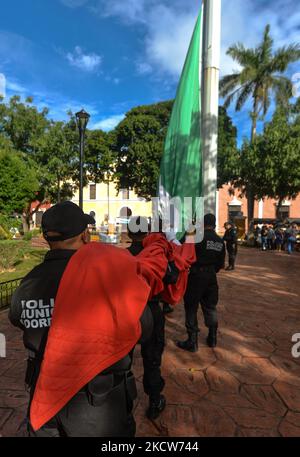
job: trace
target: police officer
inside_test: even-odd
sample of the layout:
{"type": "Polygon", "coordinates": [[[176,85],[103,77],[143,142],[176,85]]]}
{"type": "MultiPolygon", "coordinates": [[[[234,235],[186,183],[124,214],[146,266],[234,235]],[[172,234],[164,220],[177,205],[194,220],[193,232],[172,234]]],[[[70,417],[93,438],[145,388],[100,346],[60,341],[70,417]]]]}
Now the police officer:
{"type": "MultiPolygon", "coordinates": [[[[144,370],[143,381],[144,392],[149,396],[149,405],[146,414],[149,419],[156,419],[165,408],[166,404],[166,400],[162,392],[165,385],[165,382],[161,375],[161,368],[162,356],[165,344],[165,318],[159,302],[159,296],[154,296],[148,303],[153,319],[153,331],[151,337],[145,342],[141,344],[141,352],[144,370]]],[[[134,256],[138,255],[143,249],[143,240],[146,236],[148,232],[148,223],[146,218],[137,216],[131,218],[128,225],[128,235],[132,241],[131,246],[126,249],[134,256]]]]}
{"type": "MultiPolygon", "coordinates": [[[[71,202],[64,202],[54,206],[44,213],[42,220],[42,228],[44,236],[50,246],[50,250],[46,255],[43,263],[34,268],[23,280],[13,297],[9,317],[12,323],[22,329],[24,344],[29,353],[28,363],[26,375],[26,383],[30,391],[30,398],[28,414],[38,378],[44,353],[55,300],[61,278],[70,260],[75,252],[90,241],[88,225],[94,225],[95,221],[91,216],[87,215],[76,205],[71,202]],[[28,310],[23,307],[26,303],[31,306],[28,310]]],[[[98,437],[121,436],[135,436],[135,423],[132,413],[134,399],[136,395],[135,381],[131,369],[132,358],[127,355],[93,379],[76,394],[61,411],[37,431],[34,431],[28,421],[28,431],[30,436],[44,437],[57,436],[83,436],[98,437]]],[[[152,316],[147,306],[141,318],[142,330],[142,338],[148,338],[152,331],[152,316]]]]}
{"type": "Polygon", "coordinates": [[[225,255],[225,248],[224,243],[220,237],[215,233],[216,217],[212,214],[206,214],[204,217],[204,237],[201,242],[195,244],[196,256],[197,260],[192,266],[190,271],[187,288],[184,298],[184,302],[186,322],[185,322],[188,335],[188,339],[184,341],[177,341],[177,346],[182,349],[195,353],[198,349],[198,334],[199,332],[197,314],[200,301],[206,326],[209,330],[207,341],[208,347],[215,347],[217,343],[217,331],[218,325],[216,308],[218,301],[218,286],[216,273],[224,267],[225,255]]]}
{"type": "Polygon", "coordinates": [[[235,268],[235,263],[237,252],[237,231],[233,223],[231,222],[227,222],[224,224],[225,232],[223,239],[226,243],[226,247],[228,254],[228,258],[229,264],[227,268],[226,269],[227,271],[234,270],[235,268]]]}

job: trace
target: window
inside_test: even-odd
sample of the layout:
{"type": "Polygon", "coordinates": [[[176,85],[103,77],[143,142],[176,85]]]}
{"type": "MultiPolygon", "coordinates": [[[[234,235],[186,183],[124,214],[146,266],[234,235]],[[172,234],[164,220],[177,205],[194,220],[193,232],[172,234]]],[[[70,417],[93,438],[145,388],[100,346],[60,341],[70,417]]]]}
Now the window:
{"type": "Polygon", "coordinates": [[[91,184],[90,187],[90,200],[95,200],[96,198],[96,184],[91,184]]]}
{"type": "MultiPolygon", "coordinates": [[[[290,206],[286,205],[282,205],[284,206],[280,206],[280,208],[278,210],[278,216],[280,220],[284,220],[288,218],[289,218],[290,214],[290,206]]],[[[275,216],[276,218],[276,215],[275,216]]]]}
{"type": "Polygon", "coordinates": [[[129,199],[129,189],[121,189],[121,196],[123,200],[128,199],[129,199]]]}
{"type": "Polygon", "coordinates": [[[244,214],[241,211],[241,206],[239,205],[232,205],[228,206],[228,220],[231,220],[232,218],[241,216],[244,214]]]}

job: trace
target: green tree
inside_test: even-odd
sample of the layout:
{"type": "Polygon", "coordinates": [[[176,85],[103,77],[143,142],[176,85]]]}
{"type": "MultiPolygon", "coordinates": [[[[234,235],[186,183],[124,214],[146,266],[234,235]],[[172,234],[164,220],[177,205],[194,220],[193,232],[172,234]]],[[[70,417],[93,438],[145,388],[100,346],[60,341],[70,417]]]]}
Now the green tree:
{"type": "Polygon", "coordinates": [[[92,180],[97,183],[107,180],[110,174],[113,174],[116,156],[113,150],[111,143],[112,134],[109,134],[101,130],[90,130],[92,131],[87,131],[85,153],[85,168],[90,180],[92,180]]]}
{"type": "Polygon", "coordinates": [[[118,184],[118,189],[123,188],[130,188],[135,190],[138,195],[148,199],[156,195],[159,172],[160,159],[162,154],[164,141],[166,134],[173,101],[168,101],[146,106],[141,106],[134,108],[127,113],[126,117],[119,125],[112,134],[111,139],[112,149],[116,152],[115,174],[118,184]]]}
{"type": "Polygon", "coordinates": [[[54,202],[59,202],[72,197],[76,186],[72,180],[76,172],[78,165],[78,145],[75,146],[69,131],[70,127],[68,123],[51,121],[47,130],[39,140],[39,145],[35,154],[35,161],[42,167],[43,175],[40,177],[41,187],[44,191],[44,197],[54,202]]]}
{"type": "MultiPolygon", "coordinates": [[[[221,96],[225,98],[224,106],[227,107],[236,99],[235,110],[240,111],[248,99],[252,98],[252,107],[251,118],[252,122],[251,131],[251,143],[255,139],[257,128],[257,122],[260,116],[264,118],[270,106],[272,95],[282,104],[291,96],[292,90],[292,85],[289,79],[283,76],[290,63],[294,62],[300,59],[300,44],[292,44],[288,46],[282,47],[276,51],[273,50],[273,40],[270,34],[270,26],[266,25],[262,42],[255,48],[245,48],[243,44],[239,43],[230,47],[227,52],[240,66],[241,70],[229,75],[223,77],[220,83],[221,96]]],[[[252,183],[248,182],[246,190],[246,194],[248,201],[248,225],[253,217],[254,205],[254,191],[252,188],[252,183]]]]}
{"type": "Polygon", "coordinates": [[[251,183],[253,194],[257,199],[262,199],[266,197],[278,200],[277,209],[277,217],[279,217],[279,210],[282,203],[286,198],[295,198],[300,191],[300,125],[295,119],[292,123],[285,109],[278,108],[273,117],[272,121],[266,124],[263,134],[256,137],[252,143],[245,141],[242,148],[241,157],[240,178],[237,183],[241,189],[247,189],[249,181],[251,183]]]}
{"type": "Polygon", "coordinates": [[[28,168],[28,164],[23,158],[21,153],[17,153],[13,151],[0,150],[0,212],[9,215],[16,213],[22,214],[28,203],[36,199],[39,188],[39,182],[37,178],[37,174],[33,162],[30,168],[28,168]]]}
{"type": "Polygon", "coordinates": [[[231,181],[235,181],[239,176],[240,172],[240,157],[237,145],[237,129],[233,124],[231,118],[224,107],[219,107],[218,134],[218,152],[217,175],[218,179],[217,186],[219,189],[222,185],[231,181]]]}
{"type": "Polygon", "coordinates": [[[4,104],[4,100],[0,101],[0,116],[1,130],[10,140],[15,150],[26,153],[34,153],[38,146],[39,140],[49,126],[49,122],[47,118],[48,111],[47,107],[40,111],[33,105],[33,98],[29,97],[25,100],[25,103],[21,102],[21,98],[18,96],[14,96],[9,100],[8,104],[4,104]]]}
{"type": "MultiPolygon", "coordinates": [[[[110,137],[111,148],[115,151],[116,157],[115,161],[116,167],[115,174],[118,184],[118,188],[132,188],[142,197],[149,198],[156,195],[159,172],[160,162],[163,151],[164,143],[172,108],[173,100],[152,105],[136,107],[127,113],[126,117],[112,133],[110,137]]],[[[219,112],[218,164],[218,188],[225,183],[235,179],[238,175],[239,157],[236,144],[237,131],[227,113],[225,108],[220,107],[219,112]]]]}
{"type": "Polygon", "coordinates": [[[296,198],[300,191],[300,125],[297,118],[294,122],[290,121],[286,111],[278,109],[275,113],[271,122],[266,125],[266,126],[259,145],[263,163],[265,195],[270,198],[278,199],[277,212],[277,218],[279,215],[279,210],[282,203],[286,198],[296,198]]]}

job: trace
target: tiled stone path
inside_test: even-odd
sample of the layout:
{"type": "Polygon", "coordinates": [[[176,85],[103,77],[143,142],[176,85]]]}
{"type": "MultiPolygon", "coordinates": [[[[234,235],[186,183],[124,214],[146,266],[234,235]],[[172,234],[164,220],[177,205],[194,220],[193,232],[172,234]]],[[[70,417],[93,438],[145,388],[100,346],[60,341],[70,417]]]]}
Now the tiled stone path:
{"type": "MultiPolygon", "coordinates": [[[[294,359],[291,354],[291,335],[300,332],[300,254],[289,256],[284,253],[265,252],[249,249],[240,249],[237,270],[233,272],[223,272],[219,275],[220,291],[219,316],[220,327],[218,348],[212,350],[205,346],[206,331],[202,325],[199,353],[193,354],[178,350],[173,341],[185,336],[183,306],[178,306],[173,314],[167,317],[167,340],[163,363],[163,372],[166,382],[165,393],[168,405],[161,417],[156,422],[149,422],[144,415],[147,402],[142,387],[142,366],[138,348],[135,357],[134,368],[138,381],[139,398],[135,407],[137,436],[300,436],[300,359],[294,359]]],[[[22,435],[22,426],[27,400],[23,385],[26,354],[23,350],[20,331],[12,328],[7,321],[7,312],[1,312],[0,317],[0,331],[7,336],[7,359],[0,359],[0,435],[5,436],[22,435]]]]}

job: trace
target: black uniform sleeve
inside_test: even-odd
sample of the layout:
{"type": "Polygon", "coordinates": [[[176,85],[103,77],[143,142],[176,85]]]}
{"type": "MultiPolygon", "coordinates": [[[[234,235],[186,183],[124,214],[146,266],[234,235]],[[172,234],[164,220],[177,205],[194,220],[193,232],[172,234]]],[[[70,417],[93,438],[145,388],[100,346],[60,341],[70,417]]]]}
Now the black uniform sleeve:
{"type": "Polygon", "coordinates": [[[143,313],[140,319],[142,332],[141,335],[140,340],[138,341],[139,345],[144,343],[149,339],[152,334],[153,330],[153,320],[152,313],[148,305],[145,308],[143,313]]]}
{"type": "Polygon", "coordinates": [[[223,242],[223,247],[221,252],[220,253],[219,260],[217,264],[215,266],[216,273],[217,273],[222,269],[225,267],[225,258],[226,254],[225,249],[225,245],[223,242]]]}
{"type": "Polygon", "coordinates": [[[12,297],[11,304],[8,316],[10,321],[14,326],[18,327],[23,330],[24,326],[21,324],[21,320],[22,308],[20,297],[20,290],[21,286],[19,286],[19,287],[14,293],[12,297]]]}

